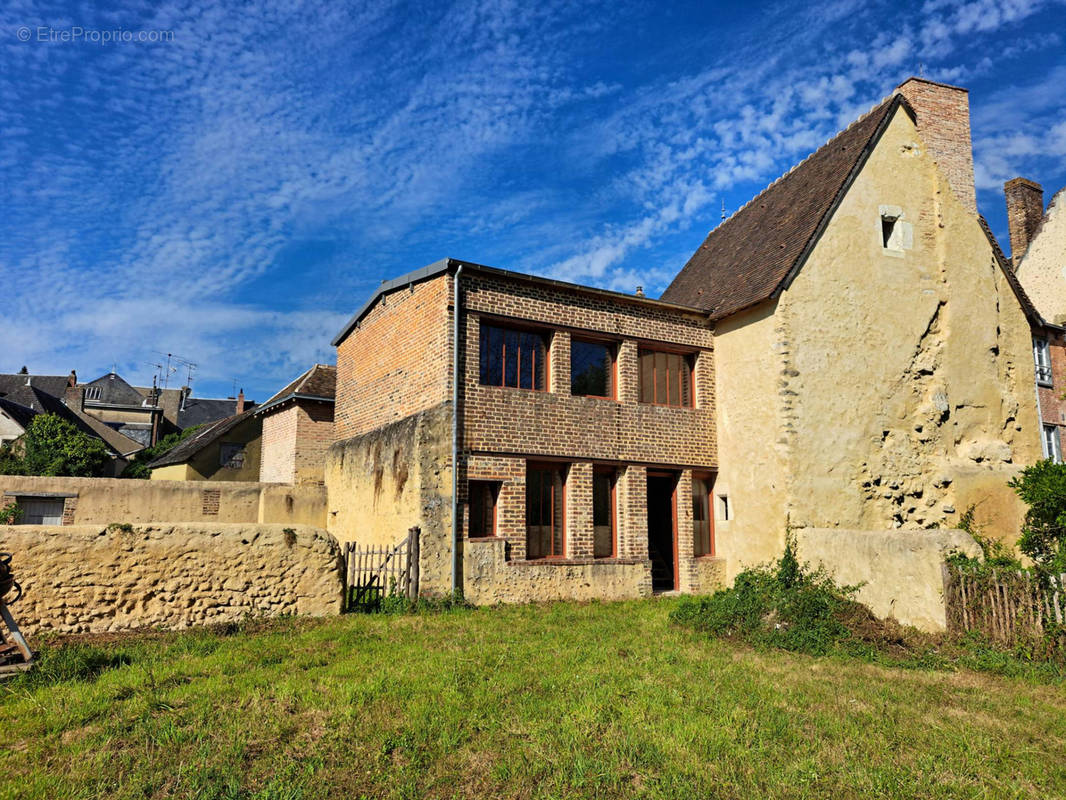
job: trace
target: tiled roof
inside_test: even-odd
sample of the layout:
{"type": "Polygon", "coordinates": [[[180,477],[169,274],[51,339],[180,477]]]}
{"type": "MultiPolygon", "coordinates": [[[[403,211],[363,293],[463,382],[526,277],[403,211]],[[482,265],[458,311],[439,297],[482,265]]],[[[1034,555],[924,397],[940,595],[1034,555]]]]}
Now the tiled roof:
{"type": "Polygon", "coordinates": [[[30,422],[39,412],[4,397],[0,399],[0,410],[2,410],[16,423],[25,431],[30,422]]]}
{"type": "Polygon", "coordinates": [[[115,453],[121,456],[125,456],[143,449],[144,445],[125,436],[94,417],[71,408],[58,398],[34,386],[22,386],[4,396],[4,400],[15,403],[31,410],[36,413],[51,413],[69,422],[83,432],[100,439],[115,453]]]}
{"type": "MultiPolygon", "coordinates": [[[[190,427],[219,421],[236,414],[238,400],[232,399],[195,398],[190,397],[185,399],[185,405],[177,413],[177,426],[183,430],[190,427]]],[[[245,401],[245,410],[256,405],[251,401],[245,401]]]]}
{"type": "Polygon", "coordinates": [[[112,372],[82,385],[86,388],[86,402],[111,405],[143,406],[146,398],[117,374],[112,372]],[[90,389],[96,390],[96,396],[91,396],[90,389]]]}
{"type": "Polygon", "coordinates": [[[802,264],[897,108],[911,109],[900,95],[893,96],[872,109],[715,228],[662,295],[662,300],[698,307],[717,320],[776,295],[802,264]]]}
{"type": "Polygon", "coordinates": [[[285,402],[290,399],[304,398],[328,402],[332,402],[335,397],[336,379],[336,367],[331,365],[316,364],[269,399],[256,410],[260,413],[285,402]]]}
{"type": "Polygon", "coordinates": [[[54,397],[62,398],[67,388],[71,376],[12,374],[0,374],[0,397],[9,394],[28,384],[54,397]]]}
{"type": "Polygon", "coordinates": [[[149,469],[176,464],[185,463],[203,449],[252,416],[256,408],[246,410],[240,414],[212,422],[186,439],[158,458],[148,464],[149,469]]]}

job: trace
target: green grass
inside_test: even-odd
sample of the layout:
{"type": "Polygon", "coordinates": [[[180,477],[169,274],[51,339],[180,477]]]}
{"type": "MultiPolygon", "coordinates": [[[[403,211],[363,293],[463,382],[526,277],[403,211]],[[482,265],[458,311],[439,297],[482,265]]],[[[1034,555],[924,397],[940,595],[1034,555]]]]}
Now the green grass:
{"type": "Polygon", "coordinates": [[[1066,690],[1062,680],[1002,677],[968,671],[903,670],[843,659],[757,651],[709,638],[668,622],[673,600],[613,604],[528,606],[403,616],[356,615],[322,621],[286,620],[229,632],[199,632],[81,644],[75,649],[47,651],[41,673],[0,686],[0,798],[468,798],[860,798],[1063,797],[1066,793],[1066,690]]]}

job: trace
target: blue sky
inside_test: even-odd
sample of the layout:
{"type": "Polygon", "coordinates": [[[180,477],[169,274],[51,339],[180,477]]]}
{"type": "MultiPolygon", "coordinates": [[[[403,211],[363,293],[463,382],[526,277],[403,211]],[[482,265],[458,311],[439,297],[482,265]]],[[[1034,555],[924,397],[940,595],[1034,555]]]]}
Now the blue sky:
{"type": "Polygon", "coordinates": [[[1066,184],[1066,6],[1062,0],[933,0],[914,4],[860,0],[727,4],[478,0],[453,4],[312,2],[216,4],[168,0],[112,5],[9,2],[0,11],[0,188],[0,273],[6,297],[0,331],[0,370],[97,376],[115,364],[128,379],[149,383],[160,353],[176,353],[198,363],[193,391],[202,396],[226,395],[235,384],[261,400],[315,361],[333,362],[329,339],[381,280],[448,256],[627,291],[660,292],[726,210],[733,210],[917,72],[971,89],[979,207],[1005,240],[1002,181],[1019,174],[1040,181],[1049,195],[1066,184]],[[74,30],[172,31],[165,41],[62,41],[74,30]]]}

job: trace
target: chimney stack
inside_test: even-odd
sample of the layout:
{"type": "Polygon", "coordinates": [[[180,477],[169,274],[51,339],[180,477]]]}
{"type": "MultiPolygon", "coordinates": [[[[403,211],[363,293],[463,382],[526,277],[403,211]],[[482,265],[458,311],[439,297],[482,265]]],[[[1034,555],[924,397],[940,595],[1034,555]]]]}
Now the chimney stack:
{"type": "Polygon", "coordinates": [[[913,77],[898,86],[896,92],[903,96],[915,112],[919,132],[926,147],[948,180],[958,198],[967,209],[977,214],[968,94],[968,90],[919,78],[913,77]]]}
{"type": "Polygon", "coordinates": [[[1043,216],[1043,190],[1041,185],[1027,179],[1019,177],[1006,182],[1004,188],[1007,211],[1012,264],[1016,268],[1025,254],[1043,216]]]}
{"type": "Polygon", "coordinates": [[[236,413],[239,414],[243,413],[245,405],[245,399],[242,387],[238,394],[237,398],[236,413]]]}

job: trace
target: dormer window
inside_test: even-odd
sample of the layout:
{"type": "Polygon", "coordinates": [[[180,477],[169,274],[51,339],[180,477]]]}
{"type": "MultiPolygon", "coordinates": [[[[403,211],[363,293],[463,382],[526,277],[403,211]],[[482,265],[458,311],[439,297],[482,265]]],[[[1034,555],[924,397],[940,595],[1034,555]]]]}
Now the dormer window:
{"type": "Polygon", "coordinates": [[[85,393],[85,400],[99,400],[100,396],[100,388],[95,386],[91,387],[87,387],[85,393]]]}

